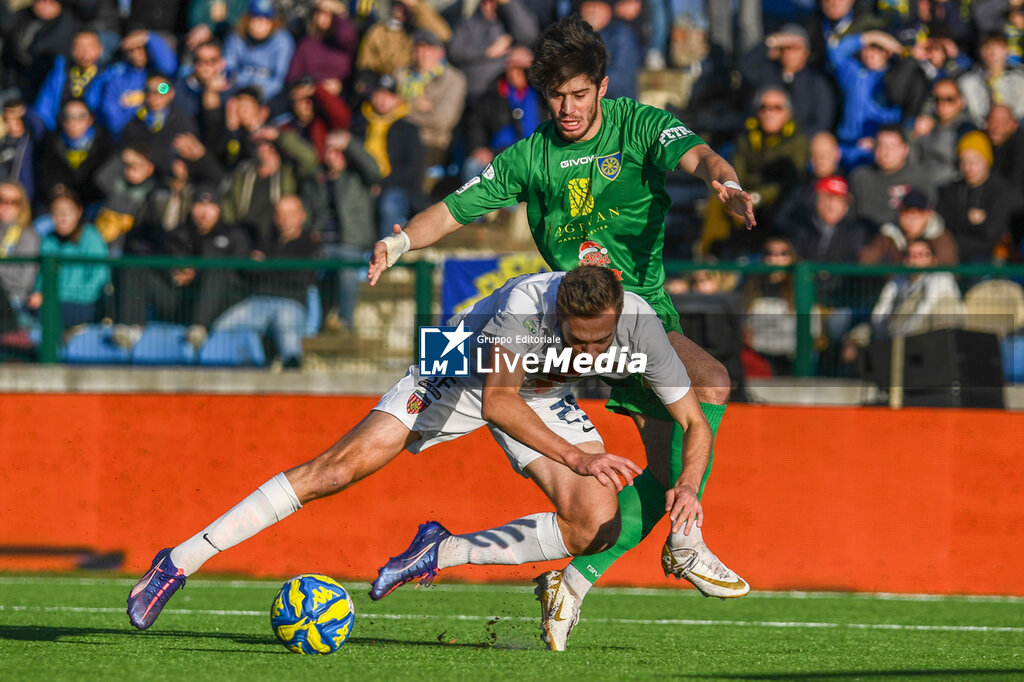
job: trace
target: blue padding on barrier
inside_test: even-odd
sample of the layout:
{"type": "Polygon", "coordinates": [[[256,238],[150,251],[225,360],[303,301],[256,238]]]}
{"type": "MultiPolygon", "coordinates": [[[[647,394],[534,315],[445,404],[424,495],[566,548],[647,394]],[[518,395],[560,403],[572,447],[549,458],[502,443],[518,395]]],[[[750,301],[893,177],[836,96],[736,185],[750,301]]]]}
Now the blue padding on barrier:
{"type": "Polygon", "coordinates": [[[73,336],[68,342],[64,349],[63,360],[68,363],[83,364],[127,364],[130,360],[130,352],[115,345],[111,340],[111,329],[102,325],[94,324],[87,327],[73,336]]]}
{"type": "Polygon", "coordinates": [[[185,339],[187,328],[182,325],[162,323],[148,323],[145,328],[141,338],[132,351],[131,359],[134,364],[147,365],[180,365],[193,364],[195,360],[195,350],[185,339]]]}
{"type": "Polygon", "coordinates": [[[241,367],[248,366],[262,366],[266,364],[266,357],[260,337],[255,331],[243,330],[239,331],[213,331],[199,353],[199,364],[207,366],[241,367]]]}
{"type": "Polygon", "coordinates": [[[1005,380],[1009,383],[1024,383],[1024,335],[1009,334],[1001,340],[1004,374],[1005,380]]]}

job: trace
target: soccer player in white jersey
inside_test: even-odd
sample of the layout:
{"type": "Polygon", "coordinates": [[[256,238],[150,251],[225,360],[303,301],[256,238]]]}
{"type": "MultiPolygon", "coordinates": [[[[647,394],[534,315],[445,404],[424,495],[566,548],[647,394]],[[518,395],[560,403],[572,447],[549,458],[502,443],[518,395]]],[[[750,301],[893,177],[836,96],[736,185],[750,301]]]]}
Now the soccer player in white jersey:
{"type": "MultiPolygon", "coordinates": [[[[304,503],[339,492],[383,467],[405,449],[415,453],[487,425],[517,471],[533,479],[556,507],[556,512],[532,514],[480,534],[452,535],[437,523],[425,529],[426,547],[406,568],[429,582],[438,569],[463,563],[518,564],[583,555],[608,548],[619,535],[616,493],[642,471],[633,461],[606,452],[599,435],[574,399],[569,381],[574,373],[593,376],[605,351],[628,349],[631,358],[646,358],[642,368],[623,362],[611,363],[601,375],[622,376],[641,371],[687,433],[686,468],[666,496],[666,507],[674,521],[674,532],[684,535],[704,521],[697,490],[710,454],[711,432],[690,387],[690,380],[651,307],[635,294],[625,294],[613,272],[585,265],[569,273],[547,273],[516,278],[454,320],[492,359],[505,353],[524,360],[484,363],[505,369],[461,377],[422,377],[416,365],[382,399],[365,419],[321,456],[272,478],[184,543],[158,552],[148,573],[129,591],[128,613],[131,624],[140,629],[151,627],[169,599],[206,560],[297,511],[304,503]],[[528,353],[556,359],[546,376],[526,375],[528,353]],[[501,542],[480,542],[484,538],[502,538],[501,542]]],[[[372,594],[377,599],[404,582],[400,578],[385,587],[379,578],[372,594]]]]}

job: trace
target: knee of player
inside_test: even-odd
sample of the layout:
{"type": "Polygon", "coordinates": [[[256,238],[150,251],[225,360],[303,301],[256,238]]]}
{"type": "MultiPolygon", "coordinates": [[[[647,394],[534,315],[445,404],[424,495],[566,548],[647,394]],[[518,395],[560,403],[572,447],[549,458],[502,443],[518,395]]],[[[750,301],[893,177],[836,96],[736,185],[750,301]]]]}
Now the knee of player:
{"type": "Polygon", "coordinates": [[[727,369],[722,363],[714,359],[709,359],[692,378],[695,397],[700,402],[722,405],[727,403],[731,390],[731,380],[727,369]]]}
{"type": "Polygon", "coordinates": [[[620,529],[620,524],[617,512],[610,517],[604,517],[594,514],[575,521],[570,527],[570,532],[563,539],[569,552],[574,555],[587,555],[596,553],[609,548],[617,541],[620,529]]]}

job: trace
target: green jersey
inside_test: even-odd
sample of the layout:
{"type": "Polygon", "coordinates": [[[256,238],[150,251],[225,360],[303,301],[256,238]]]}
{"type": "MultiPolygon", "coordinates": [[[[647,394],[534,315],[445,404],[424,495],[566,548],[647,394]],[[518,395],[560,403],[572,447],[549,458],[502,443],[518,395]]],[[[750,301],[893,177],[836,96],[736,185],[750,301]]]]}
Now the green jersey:
{"type": "Polygon", "coordinates": [[[601,101],[602,123],[596,136],[586,141],[570,143],[560,138],[552,121],[545,121],[532,135],[500,153],[483,172],[444,200],[454,218],[464,225],[497,208],[526,201],[529,225],[540,253],[553,270],[569,270],[580,264],[603,265],[616,271],[625,288],[652,302],[665,298],[662,256],[666,215],[671,203],[665,188],[666,171],[676,168],[682,155],[703,141],[668,112],[624,98],[601,101]]]}

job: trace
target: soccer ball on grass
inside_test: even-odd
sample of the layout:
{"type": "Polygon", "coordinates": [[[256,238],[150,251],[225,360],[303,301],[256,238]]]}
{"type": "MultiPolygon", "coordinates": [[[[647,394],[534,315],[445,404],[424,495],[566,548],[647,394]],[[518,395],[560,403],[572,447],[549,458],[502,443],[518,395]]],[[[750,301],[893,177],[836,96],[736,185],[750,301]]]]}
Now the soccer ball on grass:
{"type": "Polygon", "coordinates": [[[271,625],[278,639],[291,651],[301,654],[329,654],[340,648],[350,636],[354,623],[354,608],[350,597],[344,587],[330,577],[316,574],[303,574],[286,581],[271,604],[271,625]]]}

